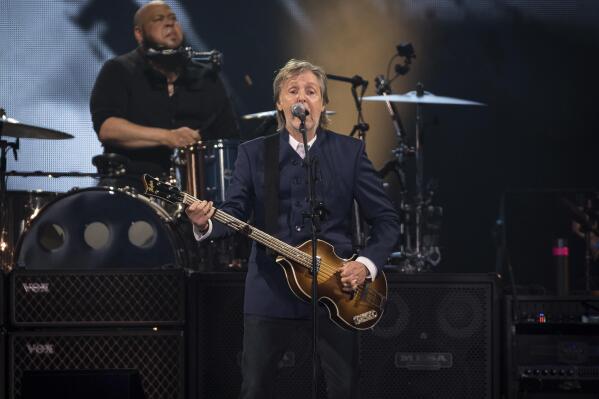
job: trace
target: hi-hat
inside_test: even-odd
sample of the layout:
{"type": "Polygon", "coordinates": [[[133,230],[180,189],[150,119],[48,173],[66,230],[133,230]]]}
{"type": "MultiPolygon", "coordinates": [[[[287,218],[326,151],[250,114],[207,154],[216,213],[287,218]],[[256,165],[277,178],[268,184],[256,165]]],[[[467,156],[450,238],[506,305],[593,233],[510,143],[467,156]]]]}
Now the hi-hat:
{"type": "Polygon", "coordinates": [[[424,91],[423,95],[419,96],[416,91],[411,91],[404,94],[383,95],[362,97],[363,100],[368,101],[385,101],[409,103],[428,104],[455,105],[469,105],[486,106],[486,104],[479,102],[449,97],[437,96],[429,92],[424,91]]]}
{"type": "Polygon", "coordinates": [[[23,124],[12,118],[0,118],[0,136],[8,136],[18,138],[50,139],[54,140],[75,138],[72,135],[58,131],[46,128],[23,124]]]}
{"type": "MultiPolygon", "coordinates": [[[[250,114],[242,115],[242,119],[246,120],[259,119],[263,119],[271,117],[275,117],[277,112],[276,110],[271,110],[273,111],[268,111],[250,114]]],[[[333,115],[337,113],[334,111],[330,111],[326,110],[326,115],[333,115]]]]}

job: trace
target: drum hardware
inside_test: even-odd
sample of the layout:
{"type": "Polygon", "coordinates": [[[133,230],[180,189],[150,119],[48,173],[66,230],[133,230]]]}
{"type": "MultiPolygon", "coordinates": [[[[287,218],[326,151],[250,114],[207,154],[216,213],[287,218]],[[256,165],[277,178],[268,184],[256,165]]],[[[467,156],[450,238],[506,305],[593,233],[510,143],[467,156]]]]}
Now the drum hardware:
{"type": "MultiPolygon", "coordinates": [[[[177,149],[172,159],[171,178],[171,185],[179,187],[195,196],[212,201],[217,204],[225,202],[232,175],[237,154],[238,140],[224,139],[197,142],[193,145],[177,149]]],[[[201,260],[200,271],[228,270],[239,269],[246,263],[249,250],[248,240],[237,234],[233,236],[211,241],[211,245],[196,247],[201,260]]],[[[163,203],[162,207],[178,207],[180,214],[184,215],[184,206],[180,204],[163,203]]]]}
{"type": "Polygon", "coordinates": [[[129,167],[130,161],[127,157],[114,153],[106,153],[97,155],[92,158],[92,163],[97,169],[99,174],[103,175],[107,177],[115,177],[122,176],[126,174],[129,167]]]}
{"type": "Polygon", "coordinates": [[[1,271],[8,273],[12,268],[13,250],[13,246],[9,239],[8,228],[2,225],[0,232],[0,267],[1,271]]]}
{"type": "MultiPolygon", "coordinates": [[[[104,153],[96,155],[92,159],[92,163],[99,172],[95,174],[86,174],[91,177],[96,177],[100,179],[99,186],[122,190],[134,196],[142,195],[137,188],[132,185],[134,181],[136,167],[140,167],[134,164],[128,157],[115,153],[104,153]]],[[[144,197],[147,201],[151,201],[164,208],[173,219],[177,219],[181,216],[182,208],[178,206],[175,206],[153,198],[144,197]]],[[[164,181],[172,182],[171,173],[161,176],[164,181]]],[[[85,174],[77,174],[82,176],[85,174]]],[[[74,175],[68,174],[72,177],[74,175]]]]}
{"type": "Polygon", "coordinates": [[[195,144],[177,149],[174,161],[176,166],[180,168],[180,170],[184,170],[184,173],[181,179],[184,181],[185,190],[195,196],[201,196],[202,198],[206,198],[205,187],[206,186],[204,173],[205,165],[205,155],[206,146],[200,141],[195,144]]]}
{"type": "Polygon", "coordinates": [[[43,171],[21,172],[12,170],[5,173],[7,177],[36,177],[59,178],[64,177],[97,178],[101,178],[106,176],[100,173],[76,172],[59,172],[43,171]]]}
{"type": "Polygon", "coordinates": [[[486,106],[486,104],[480,102],[450,97],[438,96],[426,91],[415,90],[417,91],[410,91],[404,94],[388,95],[367,96],[363,98],[366,101],[382,101],[387,102],[387,101],[404,103],[427,104],[450,105],[463,105],[482,106],[486,106]]]}
{"type": "Polygon", "coordinates": [[[379,173],[384,177],[393,171],[399,179],[400,187],[400,201],[399,208],[402,212],[401,243],[398,251],[394,252],[390,259],[399,263],[399,270],[407,273],[429,271],[441,261],[441,254],[439,246],[439,238],[443,208],[434,204],[434,196],[436,189],[431,186],[425,187],[424,178],[423,144],[424,130],[422,108],[424,104],[485,106],[484,103],[450,97],[437,96],[425,91],[421,83],[417,83],[417,89],[404,94],[392,94],[390,85],[393,80],[409,72],[412,59],[416,57],[412,44],[401,44],[389,62],[387,70],[387,77],[381,75],[376,78],[377,95],[361,98],[366,101],[385,102],[393,123],[397,139],[397,146],[392,152],[394,159],[388,162],[379,173]],[[408,145],[406,132],[394,103],[416,103],[416,123],[414,145],[408,145]],[[415,157],[415,195],[409,197],[405,168],[407,157],[415,157]],[[403,64],[395,64],[395,77],[389,78],[389,71],[392,61],[397,57],[403,57],[403,64]]]}
{"type": "Polygon", "coordinates": [[[0,267],[4,270],[9,272],[12,268],[12,259],[14,255],[14,249],[11,241],[9,232],[11,219],[12,215],[7,215],[7,205],[6,196],[7,192],[6,179],[9,176],[18,176],[21,172],[11,172],[7,173],[7,152],[11,148],[15,160],[18,160],[18,151],[20,147],[20,138],[47,139],[57,140],[58,139],[69,139],[74,137],[72,135],[54,130],[30,125],[22,124],[17,120],[8,117],[4,109],[0,107],[0,267]],[[16,138],[16,142],[9,142],[2,139],[4,136],[16,138]]]}
{"type": "Polygon", "coordinates": [[[226,139],[219,139],[210,141],[202,141],[190,146],[178,149],[173,159],[173,168],[179,170],[179,182],[176,186],[184,187],[191,193],[197,193],[201,197],[219,204],[226,200],[226,194],[231,181],[234,165],[237,155],[238,140],[226,139]]]}
{"type": "MultiPolygon", "coordinates": [[[[366,143],[366,134],[369,129],[369,124],[365,122],[362,112],[362,98],[368,86],[368,82],[358,75],[352,77],[348,77],[331,74],[326,74],[327,78],[333,80],[351,84],[351,92],[357,114],[357,121],[350,132],[349,136],[353,137],[357,133],[359,139],[366,143]],[[360,86],[360,95],[357,90],[360,86]]],[[[353,249],[356,253],[365,247],[367,234],[366,229],[366,225],[362,219],[358,204],[354,199],[352,207],[352,241],[353,249]]]]}
{"type": "Polygon", "coordinates": [[[23,124],[15,119],[7,117],[4,109],[0,108],[0,136],[6,136],[18,138],[50,139],[55,140],[75,138],[72,135],[55,130],[29,125],[23,124]]]}
{"type": "Polygon", "coordinates": [[[17,242],[14,253],[14,264],[18,267],[37,269],[79,269],[187,267],[194,255],[195,241],[192,234],[182,234],[177,223],[164,208],[142,195],[132,193],[123,189],[113,189],[106,187],[90,187],[70,191],[49,202],[27,226],[17,242]]]}

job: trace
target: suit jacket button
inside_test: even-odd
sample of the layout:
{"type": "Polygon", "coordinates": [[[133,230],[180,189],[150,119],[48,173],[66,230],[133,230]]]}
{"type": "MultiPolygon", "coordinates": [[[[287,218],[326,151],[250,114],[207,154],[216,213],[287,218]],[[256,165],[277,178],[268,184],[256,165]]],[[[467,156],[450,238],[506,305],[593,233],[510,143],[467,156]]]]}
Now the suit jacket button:
{"type": "Polygon", "coordinates": [[[298,161],[295,159],[293,160],[292,161],[292,165],[297,166],[298,165],[298,161]]]}
{"type": "Polygon", "coordinates": [[[295,228],[296,231],[299,232],[303,229],[302,228],[300,225],[296,225],[295,228]]]}

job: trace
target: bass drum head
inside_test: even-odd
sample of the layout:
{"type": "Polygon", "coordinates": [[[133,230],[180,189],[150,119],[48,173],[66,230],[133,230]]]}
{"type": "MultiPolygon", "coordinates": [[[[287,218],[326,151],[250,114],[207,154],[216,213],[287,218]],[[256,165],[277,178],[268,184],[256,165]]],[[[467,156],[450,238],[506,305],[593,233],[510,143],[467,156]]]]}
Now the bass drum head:
{"type": "Polygon", "coordinates": [[[70,192],[50,203],[35,217],[21,237],[16,248],[16,266],[31,269],[122,269],[180,267],[186,267],[185,251],[179,236],[168,214],[158,205],[139,195],[131,194],[125,191],[106,187],[95,187],[70,192]]]}

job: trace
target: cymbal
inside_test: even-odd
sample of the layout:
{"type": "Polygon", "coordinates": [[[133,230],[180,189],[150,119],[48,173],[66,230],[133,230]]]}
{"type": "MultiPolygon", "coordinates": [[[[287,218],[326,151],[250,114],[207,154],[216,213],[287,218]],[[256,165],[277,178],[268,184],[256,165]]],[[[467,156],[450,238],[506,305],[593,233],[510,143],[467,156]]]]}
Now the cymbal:
{"type": "Polygon", "coordinates": [[[385,101],[409,103],[430,104],[453,105],[469,105],[486,106],[486,104],[479,102],[449,97],[437,96],[429,92],[425,91],[422,96],[418,96],[416,91],[411,91],[404,94],[383,95],[362,97],[363,100],[368,101],[385,101]]]}
{"type": "Polygon", "coordinates": [[[12,118],[2,118],[0,121],[0,136],[7,136],[19,138],[49,139],[55,140],[62,139],[70,139],[75,137],[72,135],[58,131],[46,128],[23,124],[12,118]]]}
{"type": "MultiPolygon", "coordinates": [[[[264,119],[270,117],[275,117],[277,112],[276,110],[271,110],[273,111],[266,111],[257,113],[242,115],[242,119],[246,120],[259,119],[264,119]]],[[[337,113],[334,111],[330,111],[326,110],[326,115],[334,115],[337,113]]]]}

